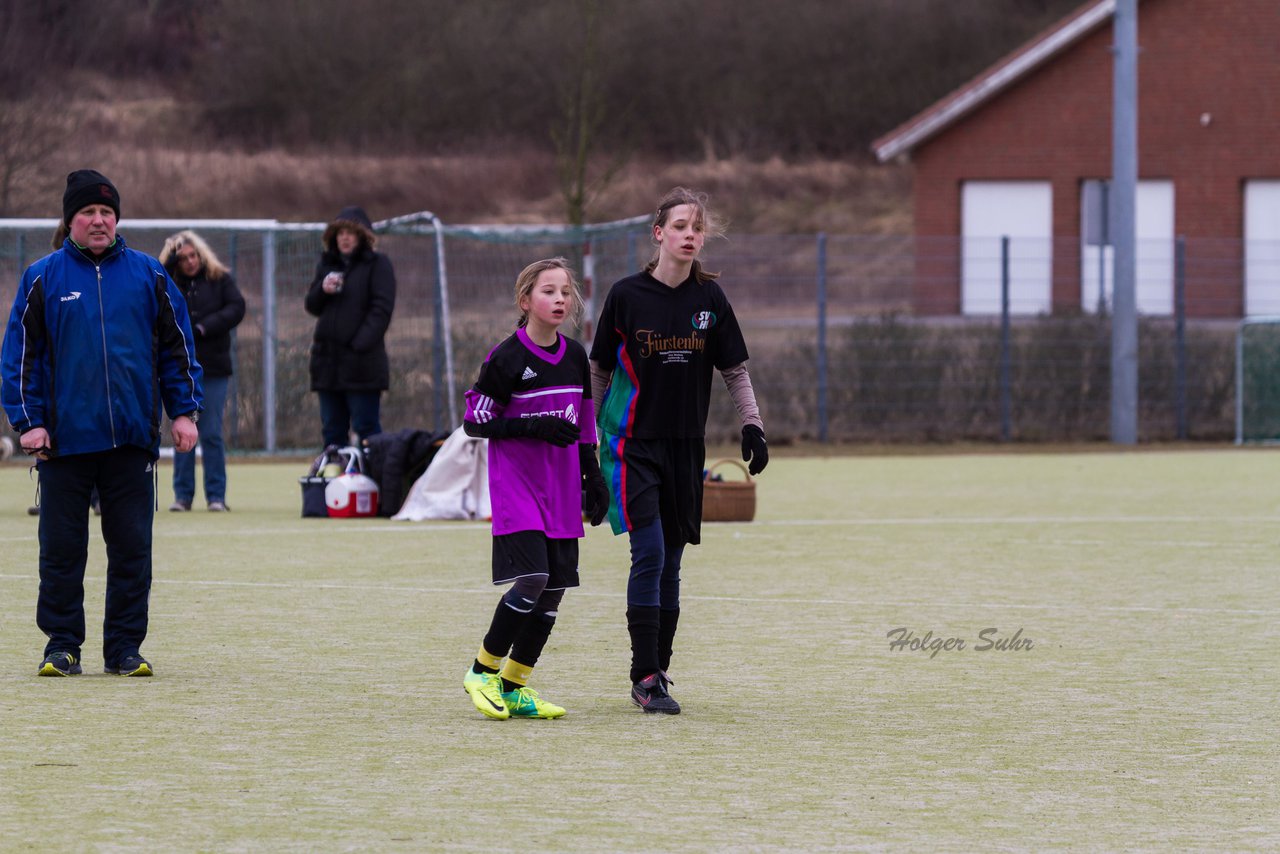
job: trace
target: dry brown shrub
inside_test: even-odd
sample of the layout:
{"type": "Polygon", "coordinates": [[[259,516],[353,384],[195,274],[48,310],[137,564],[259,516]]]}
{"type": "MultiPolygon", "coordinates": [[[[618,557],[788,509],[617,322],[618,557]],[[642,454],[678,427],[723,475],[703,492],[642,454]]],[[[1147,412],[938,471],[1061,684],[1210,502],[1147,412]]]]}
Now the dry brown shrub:
{"type": "MultiPolygon", "coordinates": [[[[179,143],[178,138],[201,138],[193,109],[153,87],[141,86],[127,92],[105,91],[88,80],[73,108],[82,115],[82,131],[68,138],[51,159],[49,171],[28,183],[12,208],[21,216],[56,216],[65,172],[88,166],[104,171],[121,189],[125,218],[273,218],[285,221],[323,221],[346,204],[361,204],[377,219],[430,209],[447,222],[534,223],[565,221],[565,208],[556,183],[556,165],[552,153],[528,144],[494,142],[465,153],[384,153],[356,150],[240,150],[218,146],[210,132],[204,144],[179,143]]],[[[867,160],[804,160],[721,158],[699,151],[697,158],[679,162],[639,156],[626,160],[589,206],[589,220],[604,221],[646,213],[668,188],[682,184],[708,192],[732,234],[830,233],[835,234],[910,234],[910,174],[904,167],[875,165],[867,160]]]]}

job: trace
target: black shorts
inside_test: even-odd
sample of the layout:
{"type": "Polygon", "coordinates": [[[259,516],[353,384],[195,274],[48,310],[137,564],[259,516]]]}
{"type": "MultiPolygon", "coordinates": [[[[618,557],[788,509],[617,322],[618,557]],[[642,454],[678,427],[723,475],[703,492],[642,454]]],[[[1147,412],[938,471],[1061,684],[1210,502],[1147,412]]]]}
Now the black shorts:
{"type": "Polygon", "coordinates": [[[493,581],[495,585],[509,583],[520,577],[534,575],[547,575],[546,590],[560,590],[579,586],[578,570],[579,554],[579,540],[548,538],[543,531],[521,531],[493,537],[492,562],[493,581]]]}
{"type": "Polygon", "coordinates": [[[638,439],[606,435],[601,446],[601,469],[611,493],[610,521],[615,534],[645,527],[656,518],[661,518],[665,543],[669,546],[699,543],[703,493],[703,470],[705,463],[705,441],[701,438],[659,439],[638,439]]]}

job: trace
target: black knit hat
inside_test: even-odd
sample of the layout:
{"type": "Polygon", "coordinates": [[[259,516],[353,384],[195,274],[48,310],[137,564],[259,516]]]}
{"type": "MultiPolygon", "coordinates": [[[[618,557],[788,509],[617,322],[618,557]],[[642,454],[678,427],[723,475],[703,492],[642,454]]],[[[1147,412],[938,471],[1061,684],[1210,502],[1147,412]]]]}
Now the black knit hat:
{"type": "Polygon", "coordinates": [[[93,204],[105,204],[113,209],[118,220],[120,213],[120,197],[116,188],[104,175],[94,170],[84,169],[71,172],[67,177],[67,185],[63,198],[63,222],[69,226],[71,220],[80,209],[93,204]]]}

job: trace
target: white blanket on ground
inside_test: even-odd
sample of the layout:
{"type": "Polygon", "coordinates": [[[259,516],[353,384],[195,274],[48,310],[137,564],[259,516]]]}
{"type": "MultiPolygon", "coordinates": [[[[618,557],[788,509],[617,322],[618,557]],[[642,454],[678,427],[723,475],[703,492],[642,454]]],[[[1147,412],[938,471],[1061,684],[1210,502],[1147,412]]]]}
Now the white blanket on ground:
{"type": "Polygon", "coordinates": [[[420,521],[427,520],[465,520],[488,519],[492,515],[488,483],[487,440],[467,436],[460,427],[453,432],[436,453],[425,472],[413,485],[400,510],[392,518],[396,520],[420,521]]]}

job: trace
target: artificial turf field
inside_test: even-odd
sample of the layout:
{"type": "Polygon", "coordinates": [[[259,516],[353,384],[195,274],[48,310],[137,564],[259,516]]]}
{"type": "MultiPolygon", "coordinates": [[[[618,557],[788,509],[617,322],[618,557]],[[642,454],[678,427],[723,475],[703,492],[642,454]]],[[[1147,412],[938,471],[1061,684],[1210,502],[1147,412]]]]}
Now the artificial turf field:
{"type": "Polygon", "coordinates": [[[34,626],[37,545],[26,464],[0,465],[0,849],[7,851],[343,851],[526,850],[559,851],[1174,849],[1274,849],[1280,845],[1280,463],[1274,450],[1218,450],[789,458],[780,451],[760,481],[756,522],[709,525],[684,559],[683,614],[672,671],[682,716],[646,717],[628,702],[624,591],[627,541],[593,529],[582,544],[582,588],[569,593],[532,685],[570,711],[560,721],[488,721],[473,709],[460,684],[499,597],[489,584],[487,524],[300,519],[297,479],[306,462],[232,464],[228,514],[168,514],[170,467],[162,466],[148,655],[158,676],[138,681],[99,673],[105,553],[92,520],[83,677],[36,678],[44,638],[34,626]],[[961,649],[894,649],[890,633],[899,628],[961,649]],[[982,649],[983,635],[1018,648],[982,649]]]}

